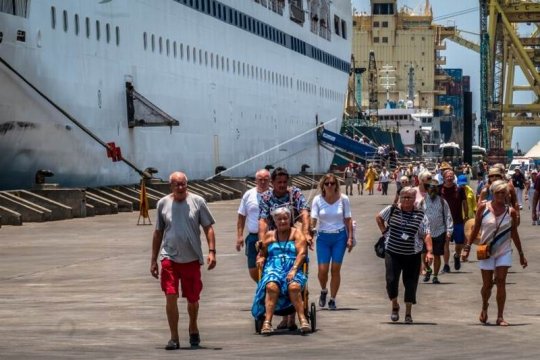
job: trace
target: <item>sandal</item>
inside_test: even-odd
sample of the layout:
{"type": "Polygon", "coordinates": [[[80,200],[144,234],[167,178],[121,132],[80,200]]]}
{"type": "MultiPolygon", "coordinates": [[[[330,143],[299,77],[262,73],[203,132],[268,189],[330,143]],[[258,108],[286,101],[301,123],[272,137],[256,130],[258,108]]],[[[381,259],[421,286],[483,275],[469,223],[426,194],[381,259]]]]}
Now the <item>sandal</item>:
{"type": "Polygon", "coordinates": [[[499,326],[509,326],[509,323],[504,320],[504,317],[503,319],[502,317],[497,319],[496,324],[499,326]]]}
{"type": "Polygon", "coordinates": [[[260,334],[261,333],[263,335],[268,335],[272,333],[273,331],[272,325],[270,321],[266,321],[266,319],[263,323],[260,334]]]}
{"type": "Polygon", "coordinates": [[[400,308],[399,305],[396,307],[394,307],[392,308],[391,317],[390,317],[392,322],[397,322],[399,319],[399,312],[400,308]]]}
{"type": "Polygon", "coordinates": [[[483,324],[486,324],[488,320],[488,316],[487,307],[486,309],[482,309],[479,317],[479,321],[483,324]]]}
{"type": "Polygon", "coordinates": [[[407,324],[412,324],[413,322],[413,320],[411,314],[406,314],[405,317],[404,321],[406,325],[407,324]]]}
{"type": "Polygon", "coordinates": [[[305,334],[310,332],[311,331],[311,327],[309,323],[306,318],[304,318],[300,320],[300,330],[302,334],[305,334]]]}

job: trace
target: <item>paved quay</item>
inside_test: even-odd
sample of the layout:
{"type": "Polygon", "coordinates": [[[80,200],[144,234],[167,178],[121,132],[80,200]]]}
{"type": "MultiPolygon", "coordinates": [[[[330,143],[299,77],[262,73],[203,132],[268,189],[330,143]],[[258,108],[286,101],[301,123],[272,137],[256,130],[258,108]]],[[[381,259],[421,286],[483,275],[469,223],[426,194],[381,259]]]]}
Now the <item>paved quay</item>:
{"type": "MultiPolygon", "coordinates": [[[[345,259],[342,271],[342,285],[337,299],[338,311],[317,310],[317,332],[306,336],[288,332],[266,337],[255,334],[250,309],[255,287],[248,275],[244,253],[235,251],[236,211],[240,200],[221,201],[209,205],[216,219],[217,249],[217,268],[211,271],[203,270],[204,286],[200,307],[201,349],[190,350],[188,341],[185,302],[180,302],[181,351],[162,350],[169,337],[164,305],[165,301],[158,282],[149,273],[152,226],[136,226],[138,213],[131,213],[44,223],[27,223],[20,227],[4,226],[0,230],[0,359],[260,359],[289,357],[303,359],[537,359],[540,355],[540,227],[531,226],[529,209],[523,211],[520,232],[529,267],[523,270],[516,255],[508,279],[505,317],[512,325],[507,328],[494,326],[496,315],[495,292],[489,309],[490,327],[479,324],[481,278],[475,262],[465,263],[460,272],[440,275],[441,285],[420,283],[417,304],[413,309],[414,325],[389,322],[390,304],[386,297],[383,261],[374,255],[372,246],[379,234],[374,219],[377,211],[392,201],[393,196],[384,197],[379,195],[351,196],[353,216],[357,221],[359,244],[345,259]]],[[[314,265],[308,282],[311,293],[310,301],[318,302],[319,286],[314,265]]],[[[152,223],[156,214],[151,211],[152,223]]]]}

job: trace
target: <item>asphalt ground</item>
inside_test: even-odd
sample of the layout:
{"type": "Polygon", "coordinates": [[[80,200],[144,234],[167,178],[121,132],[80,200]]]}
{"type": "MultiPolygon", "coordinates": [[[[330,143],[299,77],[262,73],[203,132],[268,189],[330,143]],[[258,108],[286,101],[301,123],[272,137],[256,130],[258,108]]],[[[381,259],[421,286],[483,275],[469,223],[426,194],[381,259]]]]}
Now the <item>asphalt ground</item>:
{"type": "MultiPolygon", "coordinates": [[[[358,359],[540,359],[540,255],[539,228],[531,225],[529,209],[523,211],[520,232],[529,267],[521,269],[516,251],[508,278],[505,318],[512,325],[505,328],[494,325],[496,314],[495,291],[492,297],[488,325],[479,324],[481,276],[475,261],[463,264],[461,271],[440,275],[441,284],[419,283],[418,304],[413,307],[414,324],[390,323],[390,304],[386,296],[383,260],[374,256],[373,245],[379,234],[374,219],[375,214],[392,200],[394,196],[357,196],[351,196],[353,217],[358,223],[358,246],[345,258],[342,270],[342,284],[337,299],[338,310],[317,309],[317,332],[305,336],[287,331],[264,337],[256,334],[250,311],[255,285],[249,278],[244,254],[235,250],[237,200],[210,203],[210,207],[216,219],[217,249],[217,267],[211,271],[203,270],[204,288],[200,305],[199,326],[202,340],[200,349],[189,349],[185,301],[180,302],[181,350],[164,351],[169,335],[164,306],[165,302],[159,283],[148,273],[153,226],[136,226],[138,214],[133,213],[42,223],[27,223],[20,227],[1,227],[0,235],[0,359],[241,359],[245,358],[358,359]]],[[[317,302],[320,289],[315,266],[312,266],[309,282],[310,302],[317,302]]],[[[391,185],[389,192],[393,195],[395,188],[391,185]]],[[[401,319],[405,316],[402,302],[401,319]]]]}

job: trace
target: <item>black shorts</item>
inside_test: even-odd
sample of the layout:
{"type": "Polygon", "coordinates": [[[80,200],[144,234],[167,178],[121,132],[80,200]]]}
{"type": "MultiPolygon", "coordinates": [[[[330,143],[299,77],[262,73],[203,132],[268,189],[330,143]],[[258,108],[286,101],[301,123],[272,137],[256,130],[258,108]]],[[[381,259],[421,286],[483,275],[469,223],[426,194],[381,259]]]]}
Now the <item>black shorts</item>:
{"type": "Polygon", "coordinates": [[[432,239],[433,255],[436,256],[440,256],[444,255],[444,248],[446,237],[446,232],[444,232],[444,233],[437,237],[433,237],[432,239]]]}

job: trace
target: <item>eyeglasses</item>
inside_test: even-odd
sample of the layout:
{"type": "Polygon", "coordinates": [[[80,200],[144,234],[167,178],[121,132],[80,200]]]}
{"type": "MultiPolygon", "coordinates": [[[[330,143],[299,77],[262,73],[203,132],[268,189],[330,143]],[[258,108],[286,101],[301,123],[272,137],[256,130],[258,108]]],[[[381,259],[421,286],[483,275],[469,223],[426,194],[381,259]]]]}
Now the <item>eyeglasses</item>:
{"type": "Polygon", "coordinates": [[[400,199],[405,200],[409,200],[414,199],[414,197],[406,196],[402,197],[400,197],[400,199]]]}
{"type": "Polygon", "coordinates": [[[333,182],[324,182],[324,185],[327,186],[333,186],[337,183],[333,182]]]}
{"type": "Polygon", "coordinates": [[[500,175],[495,175],[491,174],[493,175],[488,175],[488,178],[495,177],[503,177],[500,175]]]}
{"type": "Polygon", "coordinates": [[[175,187],[183,187],[187,186],[187,182],[171,182],[170,184],[175,187]]]}

